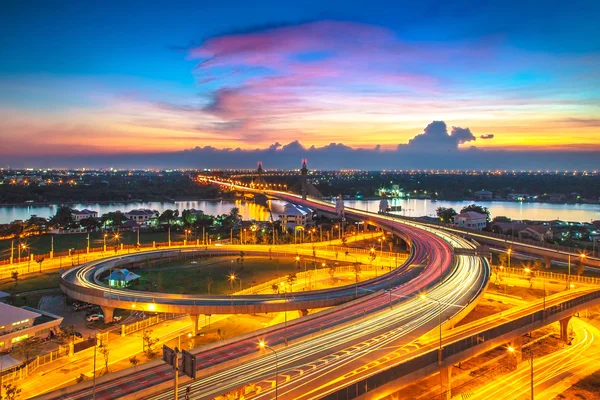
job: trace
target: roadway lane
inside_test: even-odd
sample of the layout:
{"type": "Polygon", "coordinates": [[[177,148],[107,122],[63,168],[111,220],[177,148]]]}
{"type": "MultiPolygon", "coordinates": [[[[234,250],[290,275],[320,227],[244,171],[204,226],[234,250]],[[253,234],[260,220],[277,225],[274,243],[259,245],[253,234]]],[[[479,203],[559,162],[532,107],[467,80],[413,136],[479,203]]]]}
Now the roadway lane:
{"type": "MultiPolygon", "coordinates": [[[[452,269],[452,254],[448,240],[452,246],[471,247],[468,243],[459,243],[460,239],[454,239],[449,235],[440,235],[419,228],[417,224],[396,221],[391,218],[367,213],[372,218],[378,218],[396,231],[403,229],[409,232],[412,240],[413,255],[410,261],[415,264],[426,264],[421,273],[408,283],[395,287],[387,293],[380,289],[362,300],[294,321],[286,326],[279,325],[252,335],[246,335],[238,340],[196,349],[200,375],[208,374],[192,383],[194,399],[221,394],[225,391],[267,378],[272,375],[274,369],[273,358],[257,352],[257,342],[263,338],[269,345],[284,351],[286,355],[284,368],[289,369],[312,362],[320,363],[320,357],[338,358],[338,350],[355,358],[373,340],[382,346],[399,340],[410,341],[409,332],[416,336],[437,326],[437,316],[441,310],[444,317],[456,314],[460,308],[447,305],[445,299],[466,305],[481,294],[489,278],[489,266],[478,257],[459,256],[459,261],[466,257],[470,262],[460,261],[452,269]],[[432,299],[439,299],[441,304],[434,301],[404,302],[431,287],[438,287],[431,292],[432,299]],[[445,274],[445,281],[440,284],[441,274],[445,274]],[[390,298],[395,306],[390,310],[390,298]],[[286,337],[289,345],[285,346],[286,337]]],[[[118,398],[171,380],[169,366],[159,366],[149,370],[136,373],[96,386],[96,395],[98,399],[118,398]]],[[[91,390],[85,389],[73,395],[62,397],[73,399],[89,398],[91,390]]],[[[168,392],[155,398],[172,398],[173,394],[168,392]]]]}

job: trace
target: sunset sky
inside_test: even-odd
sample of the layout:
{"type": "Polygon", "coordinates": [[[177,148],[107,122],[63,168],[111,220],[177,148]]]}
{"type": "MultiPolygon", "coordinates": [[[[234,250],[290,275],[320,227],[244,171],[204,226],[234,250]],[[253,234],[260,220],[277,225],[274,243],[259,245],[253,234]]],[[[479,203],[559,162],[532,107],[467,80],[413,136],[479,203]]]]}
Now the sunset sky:
{"type": "Polygon", "coordinates": [[[176,152],[196,148],[277,149],[297,139],[305,149],[335,144],[380,151],[396,151],[405,147],[419,151],[439,147],[440,151],[471,148],[493,152],[600,152],[600,7],[598,1],[504,1],[495,6],[479,1],[411,2],[399,1],[221,1],[159,2],[137,1],[10,1],[2,3],[0,36],[0,158],[31,163],[67,155],[103,155],[176,152]],[[446,122],[447,132],[433,120],[446,122]]]}

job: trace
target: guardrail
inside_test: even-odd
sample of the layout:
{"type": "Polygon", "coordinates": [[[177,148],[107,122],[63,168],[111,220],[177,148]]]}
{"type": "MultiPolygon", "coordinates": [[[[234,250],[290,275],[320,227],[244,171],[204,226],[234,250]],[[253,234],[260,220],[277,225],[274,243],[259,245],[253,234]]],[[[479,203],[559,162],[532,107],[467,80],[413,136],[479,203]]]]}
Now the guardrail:
{"type": "Polygon", "coordinates": [[[574,274],[570,275],[536,270],[528,273],[523,270],[525,269],[510,267],[512,268],[503,267],[503,269],[499,269],[496,265],[493,269],[493,273],[499,274],[499,277],[508,276],[509,278],[511,273],[522,277],[544,278],[543,279],[553,280],[576,282],[585,284],[600,285],[600,278],[583,276],[574,274]]]}
{"type": "Polygon", "coordinates": [[[147,328],[151,326],[159,323],[165,321],[178,318],[186,315],[187,314],[163,313],[159,313],[150,317],[128,324],[121,324],[121,336],[126,336],[137,331],[147,328]]]}

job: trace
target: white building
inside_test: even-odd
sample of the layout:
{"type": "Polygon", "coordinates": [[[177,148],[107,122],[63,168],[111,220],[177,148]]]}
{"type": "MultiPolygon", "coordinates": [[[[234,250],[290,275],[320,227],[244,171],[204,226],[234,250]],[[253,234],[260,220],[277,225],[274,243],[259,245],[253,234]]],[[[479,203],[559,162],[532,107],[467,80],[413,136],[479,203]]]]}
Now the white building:
{"type": "Polygon", "coordinates": [[[153,210],[147,209],[135,209],[137,210],[132,210],[124,214],[127,219],[137,222],[139,224],[146,224],[151,220],[158,217],[158,212],[153,210]]]}
{"type": "Polygon", "coordinates": [[[305,207],[299,205],[295,205],[291,203],[285,204],[283,212],[279,215],[279,219],[282,223],[282,227],[289,229],[293,229],[297,226],[304,226],[312,221],[312,210],[305,207]]]}
{"type": "Polygon", "coordinates": [[[0,351],[7,350],[11,348],[16,343],[27,338],[36,336],[43,337],[51,330],[57,327],[62,322],[63,318],[38,310],[27,307],[23,308],[15,307],[4,303],[0,303],[0,351]]]}
{"type": "Polygon", "coordinates": [[[454,223],[459,226],[467,228],[480,230],[484,228],[487,224],[487,215],[478,213],[473,211],[468,211],[454,216],[454,223]]]}
{"type": "Polygon", "coordinates": [[[78,222],[85,219],[90,218],[96,218],[98,217],[98,213],[99,212],[86,209],[81,210],[73,209],[71,211],[71,216],[74,222],[78,222]]]}

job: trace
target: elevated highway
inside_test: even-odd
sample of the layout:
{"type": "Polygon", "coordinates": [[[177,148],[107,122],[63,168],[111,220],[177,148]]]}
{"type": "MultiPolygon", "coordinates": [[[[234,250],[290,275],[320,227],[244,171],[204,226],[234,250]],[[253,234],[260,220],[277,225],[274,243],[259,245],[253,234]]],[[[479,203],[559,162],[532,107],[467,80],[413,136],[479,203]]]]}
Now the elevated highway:
{"type": "MultiPolygon", "coordinates": [[[[398,283],[391,279],[395,272],[384,275],[385,285],[373,288],[363,287],[364,297],[286,324],[281,324],[225,341],[193,349],[196,356],[199,378],[191,384],[192,398],[212,398],[229,390],[266,379],[283,383],[281,375],[274,376],[275,363],[283,370],[296,370],[295,376],[286,378],[301,385],[325,373],[337,375],[336,369],[330,370],[331,360],[341,362],[360,361],[368,354],[365,349],[377,350],[392,344],[405,344],[438,326],[438,320],[458,320],[475,306],[489,280],[490,270],[486,259],[472,255],[453,255],[452,248],[475,248],[472,244],[458,237],[429,228],[417,223],[399,221],[393,218],[351,209],[352,214],[395,233],[409,237],[412,256],[409,264],[424,264],[422,270],[408,281],[398,283]],[[269,354],[258,352],[257,342],[263,339],[280,354],[278,362],[269,354]],[[427,291],[434,301],[421,301],[418,295],[427,291]]],[[[96,381],[96,398],[146,398],[171,387],[171,367],[157,361],[118,376],[108,375],[96,381]]],[[[87,382],[40,397],[45,399],[56,398],[82,399],[90,397],[92,389],[87,382]]],[[[333,206],[328,203],[315,201],[308,204],[313,208],[331,210],[333,206]]],[[[167,391],[152,398],[173,399],[173,391],[167,391]]],[[[280,199],[285,194],[276,193],[280,199]]],[[[109,301],[115,301],[109,293],[109,301]]]]}

